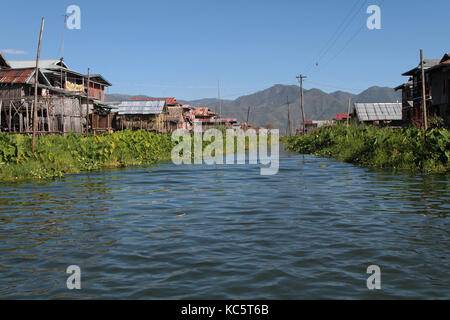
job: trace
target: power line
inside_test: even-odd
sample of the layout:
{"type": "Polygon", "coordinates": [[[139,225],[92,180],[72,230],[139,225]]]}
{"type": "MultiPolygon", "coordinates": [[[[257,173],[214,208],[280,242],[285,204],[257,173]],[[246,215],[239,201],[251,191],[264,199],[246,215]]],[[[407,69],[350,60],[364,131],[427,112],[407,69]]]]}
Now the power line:
{"type": "MultiPolygon", "coordinates": [[[[331,58],[326,64],[326,66],[328,65],[344,51],[350,44],[360,33],[360,32],[367,26],[363,24],[353,35],[345,44],[340,51],[331,58]]],[[[382,7],[381,6],[385,1],[386,0],[381,0],[381,1],[378,6],[382,7]]]]}
{"type": "MultiPolygon", "coordinates": [[[[320,57],[325,50],[329,44],[334,38],[338,33],[341,28],[350,16],[356,6],[359,2],[361,0],[357,0],[354,4],[337,29],[335,29],[335,31],[331,37],[325,44],[322,48],[317,54],[317,55],[315,56],[320,57]]],[[[315,58],[313,58],[307,65],[308,69],[309,68],[318,60],[315,58]]]]}
{"type": "Polygon", "coordinates": [[[328,41],[327,41],[325,45],[318,54],[316,59],[313,59],[306,70],[308,70],[312,67],[313,63],[318,63],[331,49],[343,33],[348,27],[358,13],[363,7],[367,0],[364,0],[362,4],[358,10],[354,12],[354,10],[359,3],[360,0],[357,0],[351,8],[347,15],[328,41]]]}

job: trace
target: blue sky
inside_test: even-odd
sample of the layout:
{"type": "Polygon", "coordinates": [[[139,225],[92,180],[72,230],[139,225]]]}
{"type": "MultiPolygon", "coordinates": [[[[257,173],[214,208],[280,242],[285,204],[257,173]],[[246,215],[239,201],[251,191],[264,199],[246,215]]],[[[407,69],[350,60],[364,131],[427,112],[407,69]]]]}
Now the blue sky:
{"type": "Polygon", "coordinates": [[[4,1],[0,23],[0,48],[9,60],[35,59],[41,16],[46,18],[41,58],[59,58],[64,14],[68,5],[77,4],[81,9],[81,30],[66,30],[65,59],[71,68],[85,73],[90,66],[93,73],[102,73],[113,85],[109,93],[144,94],[154,96],[174,96],[180,99],[217,97],[217,81],[221,82],[222,99],[231,99],[267,88],[275,84],[297,84],[295,76],[302,72],[309,76],[305,83],[306,88],[318,88],[327,92],[342,90],[357,93],[373,85],[394,87],[406,80],[400,74],[417,65],[420,47],[424,49],[426,58],[439,58],[450,50],[450,43],[447,33],[450,28],[450,1],[437,0],[423,1],[400,0],[290,1],[284,0],[170,1],[57,1],[4,1]],[[381,4],[382,30],[370,30],[365,27],[368,16],[366,12],[367,6],[381,4]],[[326,52],[322,59],[318,59],[321,50],[326,52]],[[329,41],[335,35],[336,41],[329,41]]]}

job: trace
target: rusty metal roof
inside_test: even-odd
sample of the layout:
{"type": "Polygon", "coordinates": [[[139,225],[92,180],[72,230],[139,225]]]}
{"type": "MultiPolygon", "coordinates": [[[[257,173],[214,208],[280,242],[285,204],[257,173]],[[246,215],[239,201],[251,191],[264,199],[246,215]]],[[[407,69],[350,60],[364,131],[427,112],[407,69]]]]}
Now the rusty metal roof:
{"type": "Polygon", "coordinates": [[[29,69],[19,69],[13,70],[15,69],[0,70],[0,83],[15,83],[28,84],[32,78],[32,74],[33,75],[35,70],[31,68],[29,69]]]}
{"type": "Polygon", "coordinates": [[[196,117],[199,116],[207,117],[211,117],[216,115],[216,113],[212,112],[209,108],[205,107],[201,107],[199,108],[195,108],[194,110],[194,114],[196,117]]]}

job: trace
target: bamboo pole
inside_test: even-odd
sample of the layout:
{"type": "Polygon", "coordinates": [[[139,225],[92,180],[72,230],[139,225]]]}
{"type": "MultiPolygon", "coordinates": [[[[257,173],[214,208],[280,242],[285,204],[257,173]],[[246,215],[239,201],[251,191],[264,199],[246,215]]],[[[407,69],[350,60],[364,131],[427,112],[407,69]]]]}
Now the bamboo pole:
{"type": "Polygon", "coordinates": [[[422,97],[423,101],[422,102],[423,118],[425,129],[426,131],[428,128],[427,110],[426,95],[426,89],[424,65],[423,54],[423,49],[421,49],[420,52],[421,74],[422,72],[422,97]]]}
{"type": "Polygon", "coordinates": [[[304,106],[304,98],[303,83],[303,79],[307,78],[307,77],[301,74],[302,75],[297,76],[297,80],[298,78],[300,82],[300,94],[301,100],[300,98],[301,104],[301,109],[303,125],[303,131],[302,129],[303,134],[306,134],[306,129],[305,122],[306,120],[304,106]]]}
{"type": "Polygon", "coordinates": [[[350,114],[351,108],[351,98],[349,98],[348,108],[347,119],[347,128],[349,125],[350,114]]]}
{"type": "Polygon", "coordinates": [[[25,122],[26,130],[24,131],[29,132],[29,116],[28,103],[26,100],[25,104],[26,116],[26,120],[25,122]]]}
{"type": "Polygon", "coordinates": [[[65,99],[63,96],[62,101],[62,110],[61,114],[62,124],[62,132],[64,136],[65,132],[65,99]]]}
{"type": "Polygon", "coordinates": [[[52,130],[53,132],[57,130],[56,129],[55,123],[57,123],[55,117],[55,102],[53,98],[52,100],[52,106],[53,106],[51,114],[52,116],[52,130]]]}
{"type": "Polygon", "coordinates": [[[34,93],[34,112],[33,127],[32,146],[32,150],[33,154],[35,150],[35,142],[37,127],[37,120],[38,116],[37,111],[37,104],[38,84],[39,62],[42,37],[44,26],[45,20],[46,19],[42,18],[41,25],[40,34],[39,38],[37,55],[36,62],[35,74],[34,93]]]}
{"type": "Polygon", "coordinates": [[[9,133],[11,133],[11,129],[12,113],[12,101],[10,101],[9,108],[9,118],[8,127],[9,133]]]}
{"type": "Polygon", "coordinates": [[[49,105],[47,101],[46,106],[47,120],[48,130],[50,133],[51,129],[50,115],[49,112],[49,105]]]}
{"type": "Polygon", "coordinates": [[[89,132],[89,100],[90,82],[90,68],[88,68],[88,71],[87,94],[86,113],[87,111],[86,118],[86,136],[88,136],[89,132]]]}

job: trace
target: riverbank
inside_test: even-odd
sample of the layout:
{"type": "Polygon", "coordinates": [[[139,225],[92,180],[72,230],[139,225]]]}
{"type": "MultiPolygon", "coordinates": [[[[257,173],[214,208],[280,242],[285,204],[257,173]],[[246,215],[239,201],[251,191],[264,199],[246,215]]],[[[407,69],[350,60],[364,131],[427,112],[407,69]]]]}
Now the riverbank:
{"type": "MultiPolygon", "coordinates": [[[[171,161],[171,153],[177,142],[172,142],[172,134],[162,134],[144,131],[132,131],[126,130],[110,134],[94,135],[74,134],[45,136],[39,137],[36,141],[35,154],[31,152],[32,138],[28,136],[0,133],[0,181],[14,181],[32,179],[52,179],[61,177],[67,174],[74,174],[93,171],[108,168],[113,168],[137,165],[151,164],[160,161],[171,161]]],[[[217,149],[207,150],[206,147],[212,143],[209,138],[202,137],[202,149],[209,156],[215,156],[217,151],[222,156],[226,154],[227,139],[224,133],[223,140],[223,150],[217,149]]],[[[244,147],[247,151],[254,143],[258,143],[258,138],[253,142],[246,136],[244,147]]],[[[194,143],[192,139],[190,155],[194,160],[194,143]]],[[[234,152],[237,152],[237,138],[234,138],[234,152]]],[[[269,135],[268,144],[272,141],[269,135]]]]}
{"type": "Polygon", "coordinates": [[[427,131],[413,128],[395,130],[370,126],[342,125],[322,128],[305,136],[285,137],[281,139],[287,150],[305,154],[310,154],[330,158],[334,158],[341,161],[367,167],[382,168],[388,168],[415,171],[441,173],[449,173],[450,149],[450,131],[446,129],[432,129],[427,131]]]}
{"type": "Polygon", "coordinates": [[[173,145],[170,135],[141,131],[122,131],[111,134],[95,135],[86,136],[81,134],[56,135],[39,137],[36,141],[35,154],[31,152],[32,137],[18,135],[0,134],[0,181],[10,181],[28,179],[50,179],[60,177],[66,174],[72,174],[114,167],[122,167],[132,165],[150,164],[158,161],[169,160],[173,145]]]}

